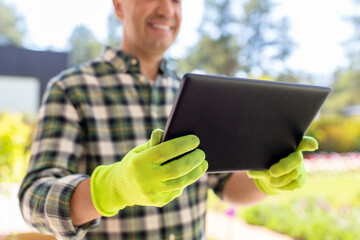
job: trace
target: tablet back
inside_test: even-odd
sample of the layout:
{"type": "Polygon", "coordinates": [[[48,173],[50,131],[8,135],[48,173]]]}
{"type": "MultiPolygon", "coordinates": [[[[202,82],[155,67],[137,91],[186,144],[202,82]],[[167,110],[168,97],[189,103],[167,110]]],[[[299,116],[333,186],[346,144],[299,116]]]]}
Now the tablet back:
{"type": "Polygon", "coordinates": [[[163,140],[164,141],[189,134],[196,134],[200,139],[200,149],[204,150],[209,166],[208,172],[221,172],[257,169],[266,169],[296,149],[297,145],[319,111],[323,103],[330,92],[330,88],[324,87],[278,82],[226,77],[222,76],[191,74],[186,74],[182,80],[179,91],[166,125],[163,140]]]}

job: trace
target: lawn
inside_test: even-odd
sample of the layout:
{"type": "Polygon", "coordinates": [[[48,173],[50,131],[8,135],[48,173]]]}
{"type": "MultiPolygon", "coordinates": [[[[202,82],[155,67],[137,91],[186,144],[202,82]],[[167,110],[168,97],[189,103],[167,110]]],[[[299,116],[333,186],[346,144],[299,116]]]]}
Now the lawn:
{"type": "MultiPolygon", "coordinates": [[[[289,193],[283,194],[269,198],[268,197],[268,201],[287,201],[291,199],[311,197],[324,198],[330,199],[334,204],[339,206],[344,204],[353,203],[353,201],[360,200],[360,171],[353,171],[341,173],[333,174],[328,174],[325,172],[313,174],[309,174],[308,177],[307,182],[304,187],[296,191],[289,193]]],[[[360,206],[360,202],[358,202],[358,206],[360,206]]]]}
{"type": "Polygon", "coordinates": [[[291,193],[282,194],[270,197],[261,203],[251,207],[243,208],[235,208],[225,203],[220,201],[211,192],[209,195],[209,208],[226,213],[235,212],[236,216],[241,218],[251,224],[265,226],[269,229],[283,233],[299,240],[355,240],[360,239],[360,171],[347,171],[347,172],[332,174],[325,172],[312,173],[308,175],[308,179],[306,185],[301,189],[291,193]]]}

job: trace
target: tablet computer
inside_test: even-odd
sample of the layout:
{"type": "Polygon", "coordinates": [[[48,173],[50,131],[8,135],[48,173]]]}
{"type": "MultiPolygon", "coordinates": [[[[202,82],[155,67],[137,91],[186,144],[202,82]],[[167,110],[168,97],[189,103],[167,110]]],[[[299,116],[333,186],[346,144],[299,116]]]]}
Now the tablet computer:
{"type": "Polygon", "coordinates": [[[331,90],[327,87],[299,84],[212,75],[207,75],[187,73],[183,78],[164,131],[162,141],[168,140],[189,134],[195,134],[201,139],[199,148],[204,151],[209,165],[208,172],[229,172],[247,170],[259,170],[266,169],[295,150],[298,144],[316,116],[331,90]]]}

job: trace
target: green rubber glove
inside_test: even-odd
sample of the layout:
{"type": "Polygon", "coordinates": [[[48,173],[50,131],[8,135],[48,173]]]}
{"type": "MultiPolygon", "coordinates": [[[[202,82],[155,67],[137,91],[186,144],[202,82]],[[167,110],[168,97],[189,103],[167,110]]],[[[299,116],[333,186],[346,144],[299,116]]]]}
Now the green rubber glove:
{"type": "Polygon", "coordinates": [[[93,203],[98,212],[105,216],[113,216],[120,210],[128,206],[138,205],[162,207],[174,199],[182,194],[184,188],[198,180],[206,171],[208,167],[204,152],[197,148],[199,144],[199,139],[194,135],[188,135],[160,143],[163,131],[158,128],[152,132],[151,138],[147,143],[138,146],[126,154],[124,158],[120,161],[110,165],[101,165],[96,168],[91,176],[90,188],[93,203]],[[163,163],[182,154],[182,157],[164,164],[163,163]]]}
{"type": "Polygon", "coordinates": [[[270,167],[269,170],[261,171],[248,171],[247,173],[248,177],[253,178],[258,188],[263,192],[267,194],[275,194],[288,191],[292,191],[303,186],[305,184],[307,175],[305,170],[302,152],[305,151],[313,151],[318,148],[318,144],[316,140],[312,137],[304,136],[302,140],[295,151],[275,164],[270,167]]]}

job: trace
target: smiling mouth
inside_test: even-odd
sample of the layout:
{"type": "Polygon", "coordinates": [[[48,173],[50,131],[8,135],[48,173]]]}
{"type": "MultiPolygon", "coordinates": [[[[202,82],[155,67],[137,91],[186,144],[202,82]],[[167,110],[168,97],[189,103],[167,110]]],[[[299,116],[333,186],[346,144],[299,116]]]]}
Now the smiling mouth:
{"type": "Polygon", "coordinates": [[[171,30],[171,26],[167,25],[160,24],[154,23],[149,23],[150,26],[154,28],[162,30],[167,31],[171,30]]]}

